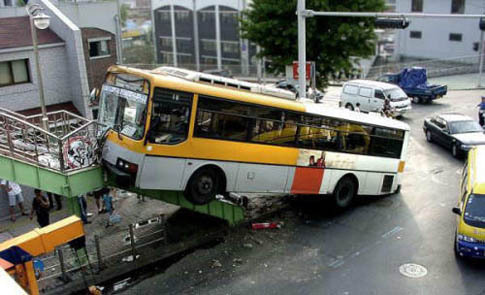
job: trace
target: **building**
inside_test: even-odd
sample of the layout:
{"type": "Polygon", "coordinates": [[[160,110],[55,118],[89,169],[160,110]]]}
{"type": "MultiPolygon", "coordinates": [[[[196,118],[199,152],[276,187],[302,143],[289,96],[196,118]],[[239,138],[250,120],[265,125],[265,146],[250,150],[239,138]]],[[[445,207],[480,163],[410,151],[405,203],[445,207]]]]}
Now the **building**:
{"type": "MultiPolygon", "coordinates": [[[[412,18],[411,23],[407,29],[397,31],[396,46],[395,53],[398,57],[405,58],[430,59],[448,59],[454,57],[461,57],[478,55],[478,43],[480,39],[479,19],[451,18],[412,18]]],[[[396,11],[404,13],[459,14],[479,14],[485,12],[485,1],[481,0],[399,0],[396,4],[396,11]]]]}
{"type": "MultiPolygon", "coordinates": [[[[117,12],[116,2],[59,2],[53,3],[48,0],[35,1],[44,8],[43,12],[50,16],[50,27],[45,30],[38,30],[39,52],[39,58],[46,104],[48,110],[55,110],[61,108],[78,113],[90,118],[97,113],[96,106],[92,106],[89,101],[90,89],[101,86],[107,68],[117,61],[116,30],[117,30],[115,16],[117,12]]],[[[31,37],[29,19],[25,7],[10,7],[4,4],[0,9],[0,107],[31,114],[40,112],[38,80],[31,37]]]]}
{"type": "Polygon", "coordinates": [[[252,45],[246,40],[242,40],[239,35],[239,21],[240,13],[248,4],[246,0],[152,0],[152,13],[154,28],[154,36],[156,52],[156,56],[158,63],[192,68],[198,70],[227,68],[248,73],[251,62],[256,53],[256,47],[252,45]]]}

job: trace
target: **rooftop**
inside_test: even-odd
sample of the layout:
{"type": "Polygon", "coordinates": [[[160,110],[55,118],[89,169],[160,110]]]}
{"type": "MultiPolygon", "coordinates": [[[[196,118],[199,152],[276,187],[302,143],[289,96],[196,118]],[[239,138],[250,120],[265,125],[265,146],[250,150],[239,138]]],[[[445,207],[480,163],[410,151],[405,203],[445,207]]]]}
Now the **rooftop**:
{"type": "MultiPolygon", "coordinates": [[[[14,17],[0,18],[0,49],[27,47],[32,46],[32,38],[31,34],[29,17],[27,15],[22,17],[14,17]]],[[[39,45],[48,44],[63,43],[64,41],[52,31],[48,28],[43,30],[37,30],[38,42],[39,45]]]]}

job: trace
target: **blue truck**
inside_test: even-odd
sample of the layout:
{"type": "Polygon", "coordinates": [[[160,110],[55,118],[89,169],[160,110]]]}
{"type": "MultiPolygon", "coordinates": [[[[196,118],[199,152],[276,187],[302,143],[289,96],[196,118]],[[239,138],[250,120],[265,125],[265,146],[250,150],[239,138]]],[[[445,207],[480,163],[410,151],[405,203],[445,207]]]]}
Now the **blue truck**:
{"type": "Polygon", "coordinates": [[[429,103],[433,100],[444,96],[447,92],[447,85],[436,85],[428,84],[427,79],[426,69],[418,67],[413,67],[411,68],[405,68],[398,73],[390,73],[382,76],[377,79],[379,81],[395,84],[401,87],[408,97],[410,97],[414,103],[429,103]]]}

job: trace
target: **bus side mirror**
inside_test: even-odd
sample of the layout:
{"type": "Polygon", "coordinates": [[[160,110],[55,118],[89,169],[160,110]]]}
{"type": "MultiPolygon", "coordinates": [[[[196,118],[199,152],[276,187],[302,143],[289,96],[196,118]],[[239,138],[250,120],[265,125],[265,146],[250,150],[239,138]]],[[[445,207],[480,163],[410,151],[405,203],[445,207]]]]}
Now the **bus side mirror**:
{"type": "Polygon", "coordinates": [[[461,215],[461,210],[459,208],[455,207],[453,209],[452,207],[452,212],[458,215],[461,215]]]}

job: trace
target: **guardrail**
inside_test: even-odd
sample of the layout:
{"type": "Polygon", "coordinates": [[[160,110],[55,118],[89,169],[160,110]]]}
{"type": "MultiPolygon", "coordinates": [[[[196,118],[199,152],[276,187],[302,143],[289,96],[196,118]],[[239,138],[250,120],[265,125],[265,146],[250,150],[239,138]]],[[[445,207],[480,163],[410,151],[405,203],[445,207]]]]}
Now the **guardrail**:
{"type": "Polygon", "coordinates": [[[98,164],[100,160],[100,145],[98,137],[101,131],[97,122],[88,120],[82,117],[64,110],[48,113],[47,131],[42,128],[42,115],[25,116],[0,107],[0,153],[10,157],[62,172],[70,172],[98,164]]]}

